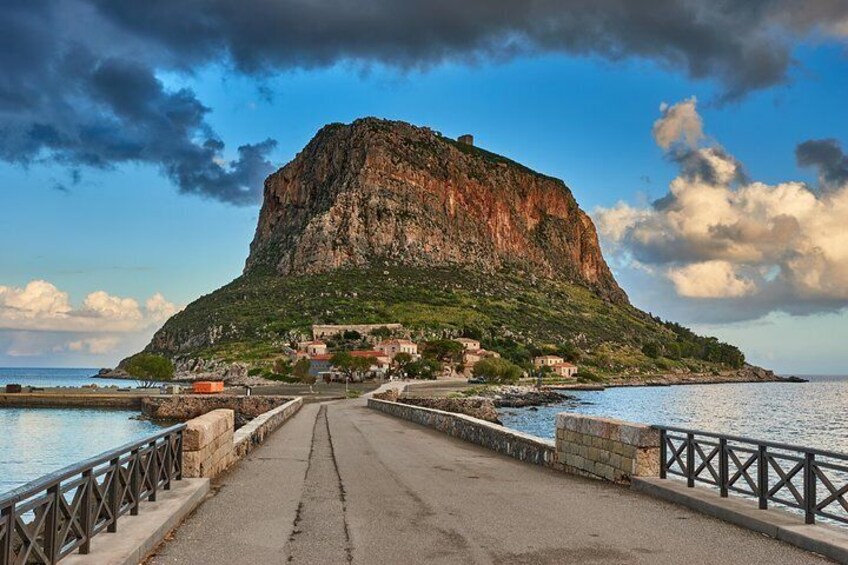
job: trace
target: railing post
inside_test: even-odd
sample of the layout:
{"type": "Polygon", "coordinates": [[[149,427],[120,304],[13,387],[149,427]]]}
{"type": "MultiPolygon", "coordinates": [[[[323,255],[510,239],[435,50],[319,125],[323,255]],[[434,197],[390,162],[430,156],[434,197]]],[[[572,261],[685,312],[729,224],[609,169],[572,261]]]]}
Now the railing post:
{"type": "Polygon", "coordinates": [[[132,450],[130,460],[132,463],[132,469],[130,481],[131,483],[130,489],[132,494],[132,506],[129,513],[134,516],[138,515],[140,502],[140,491],[141,493],[140,476],[141,471],[140,469],[141,463],[140,450],[137,448],[132,450]]]}
{"type": "Polygon", "coordinates": [[[58,561],[58,542],[57,538],[58,528],[58,511],[60,492],[60,486],[58,483],[47,489],[50,501],[50,504],[44,526],[44,530],[43,545],[48,561],[51,565],[58,561]]]}
{"type": "Polygon", "coordinates": [[[92,483],[94,479],[92,469],[89,468],[82,473],[84,481],[82,499],[80,503],[80,511],[81,527],[83,531],[84,540],[79,549],[79,554],[89,554],[90,548],[92,533],[92,504],[93,498],[92,493],[93,485],[92,483]]]}
{"type": "Polygon", "coordinates": [[[165,480],[163,490],[169,491],[171,487],[171,480],[173,471],[172,462],[172,435],[170,434],[164,438],[163,444],[165,448],[165,459],[164,463],[165,469],[165,480]]]}
{"type": "Polygon", "coordinates": [[[767,451],[767,447],[764,445],[758,445],[758,483],[759,509],[767,509],[768,505],[768,474],[767,451]]]}
{"type": "Polygon", "coordinates": [[[109,464],[112,474],[109,492],[108,500],[111,516],[111,520],[107,528],[107,532],[114,533],[117,531],[117,526],[118,514],[120,506],[119,493],[120,481],[120,458],[111,459],[109,464]]]}
{"type": "Polygon", "coordinates": [[[666,430],[661,428],[660,430],[660,479],[667,479],[667,434],[666,430]]]}
{"type": "Polygon", "coordinates": [[[177,446],[176,477],[177,480],[181,480],[183,477],[183,434],[184,430],[179,430],[176,432],[177,446]]]}
{"type": "Polygon", "coordinates": [[[720,497],[728,497],[729,475],[729,456],[727,442],[727,438],[719,438],[719,467],[720,497]]]}
{"type": "Polygon", "coordinates": [[[805,524],[814,524],[817,502],[816,495],[815,454],[809,453],[805,453],[804,466],[804,498],[805,524]]]}
{"type": "Polygon", "coordinates": [[[15,504],[9,504],[0,511],[0,521],[3,525],[4,534],[0,539],[0,565],[11,565],[12,561],[12,539],[14,530],[15,518],[15,504]]]}
{"type": "Polygon", "coordinates": [[[686,467],[687,487],[694,487],[694,461],[695,457],[694,440],[694,434],[690,433],[687,434],[686,467]]]}
{"type": "Polygon", "coordinates": [[[155,440],[149,443],[150,451],[150,456],[148,474],[151,484],[151,493],[148,497],[148,501],[152,502],[156,501],[156,497],[159,475],[158,454],[155,440]]]}

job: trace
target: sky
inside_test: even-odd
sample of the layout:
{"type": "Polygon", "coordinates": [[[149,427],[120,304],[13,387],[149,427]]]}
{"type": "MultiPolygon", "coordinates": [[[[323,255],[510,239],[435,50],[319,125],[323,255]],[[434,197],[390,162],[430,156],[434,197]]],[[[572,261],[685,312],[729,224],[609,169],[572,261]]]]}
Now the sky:
{"type": "Polygon", "coordinates": [[[846,373],[842,342],[848,335],[848,119],[848,7],[843,2],[778,0],[737,3],[660,0],[648,12],[625,0],[519,2],[470,0],[465,3],[371,0],[369,11],[340,7],[337,3],[245,0],[235,14],[229,1],[209,1],[201,18],[190,1],[112,3],[96,0],[4,0],[0,33],[0,366],[109,366],[141,348],[172,313],[240,275],[257,220],[264,176],[292,159],[322,125],[371,115],[426,125],[451,137],[472,132],[478,145],[564,180],[595,220],[608,262],[635,306],[739,345],[751,361],[789,374],[846,373]]]}

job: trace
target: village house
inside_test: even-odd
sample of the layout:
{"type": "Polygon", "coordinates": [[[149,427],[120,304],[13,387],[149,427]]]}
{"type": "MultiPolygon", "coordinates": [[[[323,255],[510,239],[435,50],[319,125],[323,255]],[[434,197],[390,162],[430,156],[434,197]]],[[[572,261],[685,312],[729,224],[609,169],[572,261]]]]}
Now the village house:
{"type": "Polygon", "coordinates": [[[418,348],[417,344],[409,340],[403,339],[393,339],[380,342],[374,348],[379,351],[391,360],[399,353],[407,353],[411,355],[414,360],[418,357],[418,348]]]}
{"type": "Polygon", "coordinates": [[[310,359],[309,375],[318,377],[322,376],[322,374],[331,372],[332,367],[330,362],[332,355],[327,353],[307,357],[310,359]]]}
{"type": "Polygon", "coordinates": [[[556,365],[564,363],[566,361],[561,357],[553,355],[544,355],[542,356],[538,356],[534,358],[533,362],[535,367],[541,367],[548,366],[552,367],[556,365]]]}
{"type": "Polygon", "coordinates": [[[553,372],[557,375],[561,377],[570,378],[574,378],[578,370],[577,366],[568,362],[563,362],[552,366],[553,372]]]}
{"type": "Polygon", "coordinates": [[[300,349],[305,352],[311,357],[317,355],[323,355],[328,352],[326,343],[317,340],[315,341],[305,342],[300,344],[300,349]]]}
{"type": "Polygon", "coordinates": [[[496,352],[483,349],[477,349],[475,350],[465,350],[463,356],[463,365],[467,368],[472,368],[474,364],[483,359],[488,358],[499,358],[500,354],[496,352]]]}
{"type": "Polygon", "coordinates": [[[464,349],[467,351],[474,351],[479,350],[481,345],[479,340],[468,338],[463,337],[452,340],[463,345],[464,349]]]}

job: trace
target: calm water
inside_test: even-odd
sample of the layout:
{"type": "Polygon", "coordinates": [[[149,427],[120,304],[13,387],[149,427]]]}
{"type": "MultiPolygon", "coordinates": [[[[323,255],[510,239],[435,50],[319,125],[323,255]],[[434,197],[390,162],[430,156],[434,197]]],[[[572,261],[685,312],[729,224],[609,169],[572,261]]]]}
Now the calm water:
{"type": "Polygon", "coordinates": [[[537,409],[503,409],[500,417],[506,426],[545,438],[554,438],[554,419],[557,412],[568,411],[650,424],[673,425],[721,433],[726,433],[831,450],[848,454],[848,377],[806,377],[812,380],[808,383],[759,383],[620,388],[594,392],[569,392],[576,400],[537,409]]]}
{"type": "MultiPolygon", "coordinates": [[[[160,426],[152,422],[133,419],[139,415],[136,411],[73,408],[62,409],[46,408],[0,408],[0,494],[43,475],[155,432],[160,426]]],[[[101,386],[116,384],[123,387],[135,385],[130,381],[95,379],[88,378],[97,372],[93,369],[16,369],[0,368],[0,387],[13,383],[43,387],[74,386],[95,383],[101,386]]]]}
{"type": "Polygon", "coordinates": [[[135,387],[135,381],[112,379],[96,379],[90,378],[97,373],[99,369],[87,368],[0,368],[0,387],[5,388],[5,385],[10,383],[40,387],[77,387],[94,383],[100,386],[116,385],[120,387],[135,387]]]}

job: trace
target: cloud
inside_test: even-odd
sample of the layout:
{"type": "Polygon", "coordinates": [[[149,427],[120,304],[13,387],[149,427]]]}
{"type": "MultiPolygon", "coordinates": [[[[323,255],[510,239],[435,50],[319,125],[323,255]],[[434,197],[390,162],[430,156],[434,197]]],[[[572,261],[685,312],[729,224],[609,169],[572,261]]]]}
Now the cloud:
{"type": "Polygon", "coordinates": [[[665,102],[661,104],[660,109],[662,116],[655,121],[652,132],[654,139],[661,148],[667,149],[676,143],[681,142],[690,147],[695,147],[704,137],[702,120],[696,109],[697,99],[693,97],[673,105],[669,105],[665,102]]]}
{"type": "MultiPolygon", "coordinates": [[[[210,111],[190,88],[167,87],[161,77],[189,77],[214,64],[254,77],[264,100],[272,99],[263,81],[278,72],[350,63],[364,68],[377,63],[399,69],[426,69],[447,62],[499,61],[522,55],[549,53],[599,57],[608,60],[647,60],[697,79],[714,79],[722,85],[727,99],[786,82],[795,46],[810,39],[844,42],[848,33],[848,4],[829,0],[763,0],[755,3],[697,2],[690,0],[657,0],[650,9],[629,0],[538,0],[530,3],[507,0],[408,0],[371,0],[366,7],[354,2],[279,0],[210,1],[166,0],[119,2],[103,0],[6,1],[0,21],[0,159],[13,163],[56,162],[67,165],[77,178],[81,167],[108,169],[130,162],[156,166],[182,191],[237,205],[254,205],[261,197],[262,179],[274,168],[268,157],[276,145],[272,139],[239,147],[235,160],[225,158],[225,146],[208,121],[210,111]]],[[[669,109],[667,125],[678,111],[682,134],[691,141],[697,130],[696,116],[685,103],[669,109]]],[[[674,134],[661,128],[658,140],[674,134]]]]}
{"type": "MultiPolygon", "coordinates": [[[[740,162],[702,134],[693,146],[681,135],[659,136],[656,141],[680,167],[680,174],[670,183],[669,192],[651,206],[635,207],[622,202],[611,208],[599,208],[595,214],[603,240],[623,263],[648,267],[664,276],[681,298],[713,299],[716,305],[710,317],[728,319],[755,318],[775,310],[797,314],[840,309],[848,305],[848,233],[843,226],[848,214],[848,180],[835,173],[844,157],[837,143],[807,142],[798,146],[799,162],[826,168],[820,181],[827,184],[827,190],[792,181],[770,184],[746,179],[740,162]]],[[[693,101],[684,101],[688,112],[696,109],[693,101]]],[[[701,124],[689,115],[686,122],[701,124]]],[[[664,116],[670,116],[670,107],[663,109],[664,116]]]]}
{"type": "Polygon", "coordinates": [[[30,282],[23,288],[0,286],[0,330],[25,331],[113,333],[143,331],[156,326],[180,309],[157,293],[147,300],[143,309],[135,299],[114,296],[102,291],[96,291],[87,295],[79,307],[72,307],[68,294],[47,281],[36,280],[30,282]]]}
{"type": "Polygon", "coordinates": [[[83,339],[72,341],[67,344],[67,349],[71,351],[82,352],[86,352],[95,355],[103,355],[114,351],[120,343],[120,338],[115,336],[107,336],[105,337],[96,337],[83,339]]]}
{"type": "Polygon", "coordinates": [[[843,151],[839,142],[834,139],[822,139],[818,140],[809,140],[802,143],[796,148],[796,158],[800,166],[812,167],[817,170],[820,184],[823,189],[838,189],[848,183],[848,156],[843,151]]]}
{"type": "Polygon", "coordinates": [[[737,274],[735,266],[727,261],[712,260],[700,263],[696,263],[683,267],[669,269],[667,276],[673,283],[679,295],[692,298],[723,298],[744,296],[752,293],[757,289],[753,281],[742,278],[737,274]]]}

